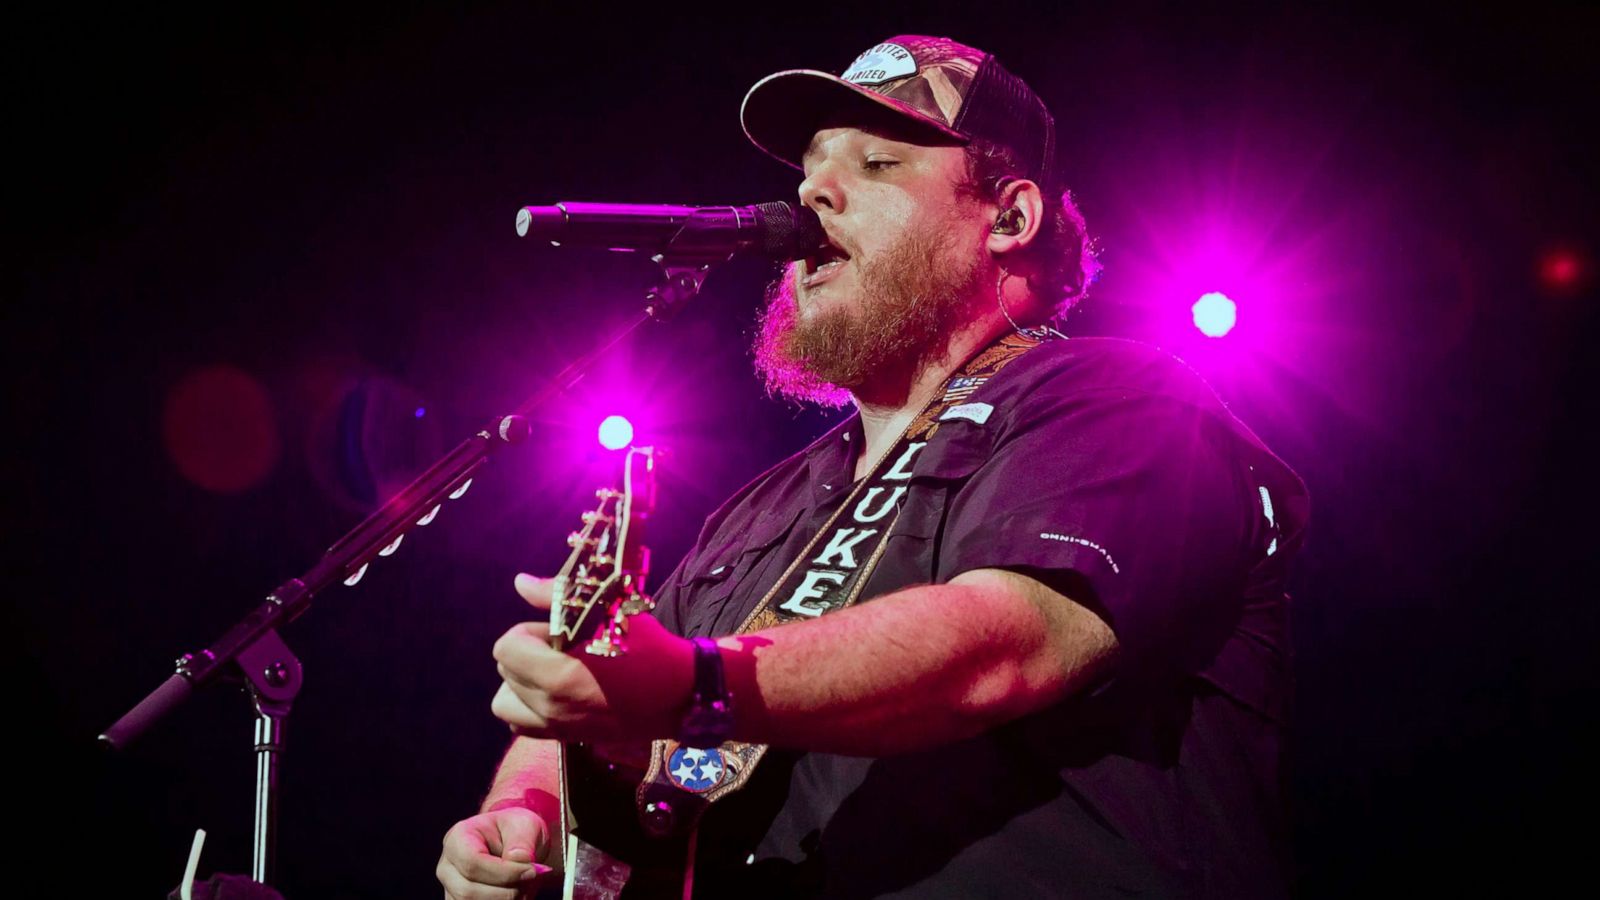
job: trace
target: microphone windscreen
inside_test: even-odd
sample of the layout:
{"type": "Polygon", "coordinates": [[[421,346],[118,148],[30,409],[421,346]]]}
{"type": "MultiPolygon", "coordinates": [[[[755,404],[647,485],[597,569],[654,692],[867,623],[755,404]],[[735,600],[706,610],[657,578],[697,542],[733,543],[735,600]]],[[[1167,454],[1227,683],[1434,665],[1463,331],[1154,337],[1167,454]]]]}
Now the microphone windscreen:
{"type": "Polygon", "coordinates": [[[804,257],[821,244],[825,237],[819,218],[813,210],[805,206],[796,206],[786,202],[756,204],[756,212],[761,224],[762,239],[761,252],[768,257],[782,261],[791,261],[804,257]]]}

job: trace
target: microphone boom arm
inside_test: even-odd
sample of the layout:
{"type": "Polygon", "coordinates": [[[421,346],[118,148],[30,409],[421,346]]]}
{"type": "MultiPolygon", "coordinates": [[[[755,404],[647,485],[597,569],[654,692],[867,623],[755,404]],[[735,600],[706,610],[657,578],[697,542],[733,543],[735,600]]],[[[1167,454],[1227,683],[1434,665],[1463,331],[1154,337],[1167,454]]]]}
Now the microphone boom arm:
{"type": "Polygon", "coordinates": [[[278,586],[267,598],[208,647],[177,659],[174,673],[98,736],[102,747],[120,751],[183,705],[197,690],[230,674],[244,677],[257,716],[253,744],[257,759],[252,878],[265,885],[274,873],[280,758],[283,752],[285,720],[304,680],[302,665],[276,631],[307,611],[314,596],[335,584],[356,585],[373,561],[393,554],[409,530],[431,523],[444,503],[464,495],[476,473],[501,449],[525,443],[532,431],[528,418],[582,379],[603,356],[651,317],[636,313],[589,352],[567,364],[553,379],[515,408],[460,443],[330,547],[310,569],[278,586]]]}

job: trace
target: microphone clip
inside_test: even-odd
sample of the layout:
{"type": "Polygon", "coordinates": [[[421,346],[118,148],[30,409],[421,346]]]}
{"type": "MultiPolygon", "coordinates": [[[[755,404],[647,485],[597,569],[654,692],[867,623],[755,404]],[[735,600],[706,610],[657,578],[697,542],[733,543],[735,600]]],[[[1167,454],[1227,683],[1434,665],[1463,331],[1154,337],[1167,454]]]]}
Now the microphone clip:
{"type": "Polygon", "coordinates": [[[645,313],[654,320],[664,322],[672,318],[698,294],[713,263],[693,261],[664,254],[656,254],[650,258],[660,267],[661,277],[658,282],[647,290],[645,313]]]}

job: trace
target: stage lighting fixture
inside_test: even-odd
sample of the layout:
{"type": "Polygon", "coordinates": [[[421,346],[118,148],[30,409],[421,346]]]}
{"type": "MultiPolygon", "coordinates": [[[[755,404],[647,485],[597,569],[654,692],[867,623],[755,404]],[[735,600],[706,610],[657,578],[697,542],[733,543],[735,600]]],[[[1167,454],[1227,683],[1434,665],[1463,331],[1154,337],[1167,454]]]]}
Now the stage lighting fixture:
{"type": "Polygon", "coordinates": [[[1227,334],[1236,325],[1237,311],[1235,303],[1222,292],[1210,292],[1201,296],[1192,308],[1194,325],[1203,333],[1209,337],[1220,337],[1227,334]]]}
{"type": "Polygon", "coordinates": [[[632,424],[624,417],[619,415],[612,415],[605,418],[601,423],[598,430],[598,438],[601,445],[610,450],[617,450],[627,447],[633,441],[634,431],[632,424]]]}

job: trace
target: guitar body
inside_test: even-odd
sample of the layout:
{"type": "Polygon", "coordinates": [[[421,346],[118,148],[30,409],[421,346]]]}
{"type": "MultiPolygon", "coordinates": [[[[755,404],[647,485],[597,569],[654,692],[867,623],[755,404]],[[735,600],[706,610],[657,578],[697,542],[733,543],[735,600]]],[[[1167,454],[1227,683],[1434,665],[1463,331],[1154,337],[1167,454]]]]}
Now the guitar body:
{"type": "Polygon", "coordinates": [[[567,896],[571,900],[613,900],[617,898],[681,898],[692,880],[693,833],[659,838],[649,835],[640,824],[635,797],[645,769],[603,757],[584,744],[564,744],[562,761],[565,780],[565,806],[570,825],[567,843],[567,896]]]}
{"type": "Polygon", "coordinates": [[[785,754],[769,753],[748,784],[707,807],[702,818],[689,828],[658,837],[643,827],[639,788],[644,771],[635,753],[632,758],[608,750],[600,754],[584,745],[565,745],[566,805],[573,823],[568,840],[568,897],[580,900],[687,898],[696,881],[716,880],[723,887],[729,877],[745,868],[746,861],[783,802],[792,758],[785,754]]]}

